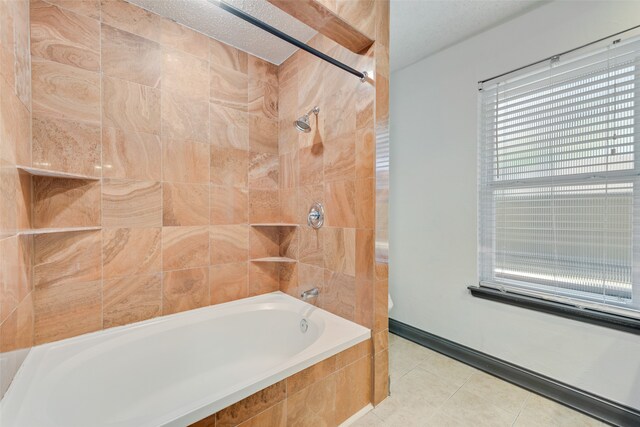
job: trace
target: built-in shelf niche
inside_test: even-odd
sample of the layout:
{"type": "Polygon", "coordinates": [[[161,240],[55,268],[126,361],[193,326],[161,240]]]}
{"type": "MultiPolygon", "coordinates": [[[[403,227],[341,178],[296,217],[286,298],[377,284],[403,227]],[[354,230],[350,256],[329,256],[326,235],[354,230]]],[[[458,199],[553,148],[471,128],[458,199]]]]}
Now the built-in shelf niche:
{"type": "Polygon", "coordinates": [[[33,176],[55,178],[69,179],[86,180],[96,181],[101,179],[98,177],[90,176],[70,173],[66,172],[36,168],[26,166],[18,165],[17,168],[18,169],[33,176]]]}
{"type": "Polygon", "coordinates": [[[290,223],[260,223],[258,224],[251,224],[250,237],[250,261],[260,263],[276,263],[289,264],[297,262],[298,254],[298,225],[290,223]]]}
{"type": "Polygon", "coordinates": [[[28,235],[49,234],[58,233],[75,232],[94,231],[102,229],[98,226],[93,227],[79,227],[57,228],[49,228],[35,229],[23,230],[17,233],[19,235],[28,235]]]}
{"type": "Polygon", "coordinates": [[[288,223],[255,223],[253,224],[249,224],[253,227],[298,227],[299,225],[300,224],[288,223]]]}
{"type": "Polygon", "coordinates": [[[267,257],[251,259],[252,262],[263,262],[282,263],[295,263],[298,261],[297,260],[287,257],[283,257],[279,256],[277,257],[267,257]]]}

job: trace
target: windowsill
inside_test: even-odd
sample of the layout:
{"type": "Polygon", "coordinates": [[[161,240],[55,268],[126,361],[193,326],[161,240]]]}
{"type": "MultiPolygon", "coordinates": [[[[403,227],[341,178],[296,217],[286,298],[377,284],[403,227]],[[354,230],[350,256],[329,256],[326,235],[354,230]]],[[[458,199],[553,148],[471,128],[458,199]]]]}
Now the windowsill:
{"type": "Polygon", "coordinates": [[[476,286],[469,286],[468,288],[473,296],[494,301],[556,315],[567,318],[627,332],[635,334],[640,334],[640,320],[637,319],[575,306],[528,296],[521,295],[511,292],[505,292],[491,288],[476,286]]]}

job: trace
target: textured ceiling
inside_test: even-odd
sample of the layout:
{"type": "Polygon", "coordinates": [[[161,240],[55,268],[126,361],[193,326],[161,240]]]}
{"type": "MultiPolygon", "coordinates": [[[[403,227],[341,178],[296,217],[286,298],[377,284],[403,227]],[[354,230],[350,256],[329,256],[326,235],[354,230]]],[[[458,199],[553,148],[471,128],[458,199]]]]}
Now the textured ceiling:
{"type": "MultiPolygon", "coordinates": [[[[150,11],[173,20],[186,26],[273,63],[279,65],[298,49],[295,47],[253,26],[223,10],[208,0],[127,0],[130,2],[150,11]]],[[[230,4],[304,42],[309,41],[317,32],[264,0],[225,0],[230,4]]]]}
{"type": "Polygon", "coordinates": [[[390,64],[393,71],[398,70],[441,50],[528,11],[545,3],[547,0],[391,0],[391,29],[390,64]]]}

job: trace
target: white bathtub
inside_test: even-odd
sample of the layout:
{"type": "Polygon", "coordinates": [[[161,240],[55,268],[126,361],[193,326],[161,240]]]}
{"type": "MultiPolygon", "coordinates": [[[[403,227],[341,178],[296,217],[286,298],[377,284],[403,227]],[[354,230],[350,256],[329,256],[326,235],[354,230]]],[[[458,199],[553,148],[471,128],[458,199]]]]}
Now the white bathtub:
{"type": "Polygon", "coordinates": [[[30,352],[0,404],[0,423],[1,427],[94,426],[183,426],[199,420],[299,371],[369,338],[370,330],[284,294],[277,292],[111,329],[34,347],[30,352]],[[300,325],[302,319],[308,320],[308,330],[303,334],[300,325]]]}

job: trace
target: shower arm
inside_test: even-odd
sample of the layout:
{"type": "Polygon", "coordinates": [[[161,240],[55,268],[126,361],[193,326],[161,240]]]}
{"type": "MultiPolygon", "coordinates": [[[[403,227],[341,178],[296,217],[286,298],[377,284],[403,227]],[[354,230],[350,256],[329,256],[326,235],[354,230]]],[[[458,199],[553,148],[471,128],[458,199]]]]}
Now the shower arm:
{"type": "Polygon", "coordinates": [[[224,10],[253,25],[317,57],[356,76],[363,82],[367,81],[368,75],[366,71],[361,72],[327,55],[266,23],[229,4],[222,0],[207,0],[218,6],[224,10]]]}

